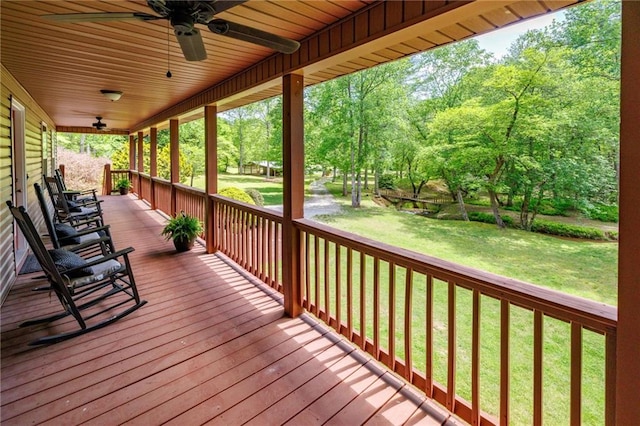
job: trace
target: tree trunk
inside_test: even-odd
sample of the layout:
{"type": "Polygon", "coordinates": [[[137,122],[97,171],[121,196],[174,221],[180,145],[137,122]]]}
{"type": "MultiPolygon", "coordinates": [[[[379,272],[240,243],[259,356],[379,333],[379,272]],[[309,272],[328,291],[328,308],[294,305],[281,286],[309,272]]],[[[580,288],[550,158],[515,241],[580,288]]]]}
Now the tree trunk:
{"type": "Polygon", "coordinates": [[[347,174],[345,170],[343,173],[342,179],[343,183],[342,188],[342,195],[345,196],[346,196],[348,192],[347,189],[347,174]]]}
{"type": "Polygon", "coordinates": [[[469,221],[469,219],[464,202],[462,191],[460,187],[457,188],[456,195],[457,201],[459,206],[460,212],[464,221],[469,221]]]}
{"type": "Polygon", "coordinates": [[[356,201],[355,199],[356,205],[353,207],[361,207],[361,203],[362,185],[362,177],[360,172],[357,173],[356,186],[357,186],[356,191],[356,201]]]}
{"type": "Polygon", "coordinates": [[[531,189],[527,188],[524,192],[523,200],[520,211],[520,224],[524,230],[531,231],[530,225],[529,218],[529,208],[531,200],[531,189]]]}
{"type": "Polygon", "coordinates": [[[353,145],[353,141],[351,141],[350,150],[350,156],[351,188],[351,197],[352,207],[357,207],[356,202],[356,177],[355,172],[356,174],[355,167],[355,149],[353,145]]]}
{"type": "Polygon", "coordinates": [[[503,229],[505,228],[505,224],[501,217],[499,213],[499,206],[496,191],[492,188],[488,190],[491,204],[491,208],[497,224],[498,228],[503,229]]]}
{"type": "Polygon", "coordinates": [[[244,174],[244,147],[243,140],[242,123],[239,127],[239,155],[238,168],[239,166],[238,174],[244,174]]]}

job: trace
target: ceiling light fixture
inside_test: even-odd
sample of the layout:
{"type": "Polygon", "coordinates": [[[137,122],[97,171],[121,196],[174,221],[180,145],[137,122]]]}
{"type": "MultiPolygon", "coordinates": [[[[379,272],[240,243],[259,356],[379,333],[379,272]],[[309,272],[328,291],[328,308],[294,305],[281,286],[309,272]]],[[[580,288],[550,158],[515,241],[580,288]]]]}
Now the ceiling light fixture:
{"type": "Polygon", "coordinates": [[[124,92],[119,91],[103,89],[99,91],[107,98],[113,102],[114,101],[118,101],[121,97],[123,93],[124,92]]]}

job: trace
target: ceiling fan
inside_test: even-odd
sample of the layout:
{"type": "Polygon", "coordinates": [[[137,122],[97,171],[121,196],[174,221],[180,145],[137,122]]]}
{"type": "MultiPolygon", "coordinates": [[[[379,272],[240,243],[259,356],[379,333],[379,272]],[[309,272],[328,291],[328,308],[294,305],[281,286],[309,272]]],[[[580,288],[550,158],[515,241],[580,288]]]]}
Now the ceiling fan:
{"type": "Polygon", "coordinates": [[[207,58],[207,53],[200,32],[194,25],[199,24],[205,25],[214,33],[245,41],[267,47],[282,53],[294,53],[299,47],[299,42],[247,26],[221,19],[214,19],[215,15],[249,0],[147,0],[147,4],[157,15],[140,12],[109,12],[42,15],[42,18],[60,22],[94,22],[139,20],[140,21],[152,21],[162,19],[169,20],[186,60],[191,61],[200,61],[207,58]]]}
{"type": "Polygon", "coordinates": [[[102,122],[101,123],[102,117],[98,116],[96,117],[97,121],[97,122],[92,123],[92,126],[96,128],[96,130],[100,131],[106,128],[107,126],[107,124],[102,122]]]}

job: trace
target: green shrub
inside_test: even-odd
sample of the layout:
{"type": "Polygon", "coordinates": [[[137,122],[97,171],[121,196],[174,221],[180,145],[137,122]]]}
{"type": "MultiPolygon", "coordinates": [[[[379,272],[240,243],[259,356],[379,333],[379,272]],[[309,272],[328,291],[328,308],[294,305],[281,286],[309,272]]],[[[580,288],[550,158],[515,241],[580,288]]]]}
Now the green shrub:
{"type": "Polygon", "coordinates": [[[605,222],[612,222],[617,223],[619,216],[619,210],[617,205],[596,204],[587,206],[581,208],[581,212],[588,218],[593,220],[597,220],[605,222]]]}
{"type": "Polygon", "coordinates": [[[243,190],[236,187],[228,187],[220,190],[218,194],[232,199],[250,204],[255,205],[254,200],[243,190]]]}
{"type": "Polygon", "coordinates": [[[379,177],[378,186],[381,189],[388,189],[392,190],[395,189],[394,182],[395,179],[393,175],[389,174],[385,174],[379,177]]]}
{"type": "Polygon", "coordinates": [[[264,206],[264,198],[263,196],[258,190],[254,189],[246,189],[245,191],[251,198],[254,201],[255,205],[262,207],[264,206]]]}
{"type": "Polygon", "coordinates": [[[469,197],[470,198],[465,198],[465,203],[471,205],[483,206],[487,207],[490,206],[490,201],[487,199],[483,198],[479,198],[469,197]]]}
{"type": "MultiPolygon", "coordinates": [[[[469,220],[473,221],[492,224],[496,224],[496,221],[494,215],[490,213],[480,212],[469,212],[468,214],[469,220]]],[[[507,227],[513,227],[514,223],[513,219],[509,216],[500,216],[507,227]]]]}
{"type": "MultiPolygon", "coordinates": [[[[569,212],[575,209],[573,202],[566,200],[545,200],[547,199],[541,201],[540,205],[537,208],[537,214],[552,216],[569,216],[569,212]]],[[[520,212],[522,207],[522,201],[521,197],[517,197],[512,206],[502,206],[503,209],[511,211],[520,212]]],[[[532,211],[538,202],[535,198],[530,201],[529,211],[532,211]]]]}
{"type": "Polygon", "coordinates": [[[532,231],[542,233],[553,235],[568,237],[589,239],[598,240],[604,240],[608,239],[604,232],[599,229],[575,225],[539,220],[535,220],[532,226],[532,231]]]}

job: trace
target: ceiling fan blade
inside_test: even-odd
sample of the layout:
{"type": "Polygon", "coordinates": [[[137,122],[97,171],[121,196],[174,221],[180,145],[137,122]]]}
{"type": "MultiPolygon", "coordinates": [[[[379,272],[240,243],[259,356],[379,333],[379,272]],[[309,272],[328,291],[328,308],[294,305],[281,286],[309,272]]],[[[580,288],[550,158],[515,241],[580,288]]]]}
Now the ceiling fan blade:
{"type": "Polygon", "coordinates": [[[298,49],[300,45],[297,41],[289,39],[244,25],[235,23],[220,19],[215,19],[206,24],[212,32],[256,44],[270,48],[283,53],[289,54],[294,52],[298,49]]]}
{"type": "Polygon", "coordinates": [[[106,12],[102,13],[83,13],[63,14],[41,15],[40,17],[48,20],[60,22],[68,22],[72,23],[79,22],[98,22],[121,21],[148,21],[152,20],[163,19],[162,17],[157,16],[140,12],[106,12]]]}
{"type": "Polygon", "coordinates": [[[202,37],[198,29],[194,28],[189,31],[183,31],[179,29],[174,29],[174,32],[182,50],[184,56],[187,61],[201,61],[207,59],[207,54],[202,37]]]}

